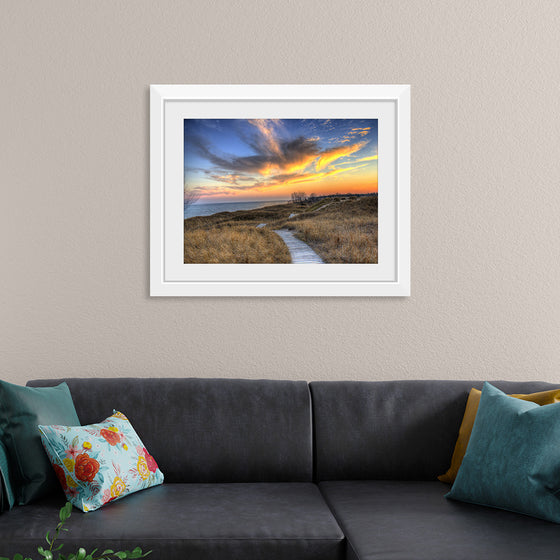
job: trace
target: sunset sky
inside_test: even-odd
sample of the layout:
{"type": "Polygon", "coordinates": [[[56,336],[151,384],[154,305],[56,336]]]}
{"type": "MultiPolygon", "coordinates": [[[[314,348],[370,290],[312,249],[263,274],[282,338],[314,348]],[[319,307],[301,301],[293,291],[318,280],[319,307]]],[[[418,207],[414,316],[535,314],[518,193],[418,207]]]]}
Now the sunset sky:
{"type": "Polygon", "coordinates": [[[200,196],[199,203],[209,203],[289,199],[292,192],[296,191],[308,194],[360,193],[377,192],[378,132],[376,119],[220,119],[184,119],[184,175],[185,191],[194,191],[200,196]]]}

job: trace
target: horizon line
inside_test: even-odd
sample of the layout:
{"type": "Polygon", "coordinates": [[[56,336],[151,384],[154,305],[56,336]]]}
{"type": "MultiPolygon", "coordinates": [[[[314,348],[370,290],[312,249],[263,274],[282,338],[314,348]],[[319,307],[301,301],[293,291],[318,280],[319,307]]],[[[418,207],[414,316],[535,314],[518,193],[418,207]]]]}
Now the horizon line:
{"type": "MultiPolygon", "coordinates": [[[[266,202],[290,202],[292,198],[268,198],[235,200],[231,200],[216,202],[211,202],[211,196],[210,199],[203,197],[189,205],[193,206],[207,204],[220,204],[243,203],[266,202]]],[[[318,198],[342,196],[369,196],[378,195],[378,190],[365,193],[354,193],[350,192],[326,194],[318,194],[313,198],[318,198]]]]}

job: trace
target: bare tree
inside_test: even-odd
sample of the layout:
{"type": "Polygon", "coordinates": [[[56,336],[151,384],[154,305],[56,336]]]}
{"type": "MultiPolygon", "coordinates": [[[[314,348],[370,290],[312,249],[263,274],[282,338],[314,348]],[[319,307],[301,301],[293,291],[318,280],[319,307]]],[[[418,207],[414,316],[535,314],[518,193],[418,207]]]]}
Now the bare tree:
{"type": "Polygon", "coordinates": [[[194,191],[185,189],[184,192],[184,206],[187,207],[195,203],[200,197],[200,195],[194,191]]]}
{"type": "Polygon", "coordinates": [[[291,195],[291,199],[292,203],[296,204],[305,202],[307,199],[307,195],[303,192],[293,192],[291,195]]]}

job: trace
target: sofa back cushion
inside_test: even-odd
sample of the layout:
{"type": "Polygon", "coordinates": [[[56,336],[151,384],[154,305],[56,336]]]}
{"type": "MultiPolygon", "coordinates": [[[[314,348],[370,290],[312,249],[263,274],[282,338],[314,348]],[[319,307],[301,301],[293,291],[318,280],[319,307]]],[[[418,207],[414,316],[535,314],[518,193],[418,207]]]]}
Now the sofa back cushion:
{"type": "MultiPolygon", "coordinates": [[[[483,382],[421,380],[417,381],[349,382],[311,382],[311,389],[315,434],[316,479],[321,480],[365,480],[369,479],[406,480],[433,480],[448,469],[469,393],[472,386],[481,389],[483,382]]],[[[528,393],[553,389],[558,386],[542,382],[491,382],[506,393],[528,393]]]]}
{"type": "Polygon", "coordinates": [[[81,425],[96,423],[111,415],[114,409],[121,411],[128,417],[138,434],[157,462],[167,482],[251,482],[310,481],[312,477],[312,443],[310,397],[307,384],[302,381],[294,381],[170,378],[71,378],[55,380],[32,380],[27,385],[36,386],[50,386],[67,381],[81,425]]]}

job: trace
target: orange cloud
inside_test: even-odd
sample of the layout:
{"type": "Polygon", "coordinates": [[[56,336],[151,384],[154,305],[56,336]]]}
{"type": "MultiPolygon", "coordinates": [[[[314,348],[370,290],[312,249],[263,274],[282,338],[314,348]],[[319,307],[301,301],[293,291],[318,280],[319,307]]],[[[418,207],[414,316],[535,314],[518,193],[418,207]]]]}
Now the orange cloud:
{"type": "Polygon", "coordinates": [[[294,173],[300,171],[302,171],[317,158],[317,154],[302,154],[301,158],[286,164],[282,169],[288,173],[294,173]]]}
{"type": "Polygon", "coordinates": [[[356,163],[360,162],[369,161],[378,160],[378,156],[377,154],[375,155],[366,157],[358,159],[351,163],[356,163]]]}
{"type": "Polygon", "coordinates": [[[319,171],[334,161],[342,157],[348,156],[364,147],[368,143],[364,141],[348,146],[342,146],[329,149],[324,151],[316,162],[315,166],[317,171],[319,171]]]}
{"type": "Polygon", "coordinates": [[[260,175],[267,176],[271,175],[275,173],[278,173],[280,170],[278,165],[270,162],[265,162],[261,168],[257,171],[260,175]]]}
{"type": "Polygon", "coordinates": [[[367,166],[367,164],[363,164],[361,165],[353,165],[350,167],[345,167],[337,168],[324,174],[324,176],[327,176],[340,173],[342,172],[346,172],[351,171],[362,168],[367,166]]]}
{"type": "Polygon", "coordinates": [[[301,154],[301,155],[290,161],[280,163],[270,162],[266,162],[257,172],[259,175],[267,177],[275,174],[282,173],[288,174],[297,173],[303,171],[318,157],[314,154],[301,154]]]}
{"type": "Polygon", "coordinates": [[[365,127],[359,128],[357,127],[350,130],[350,133],[356,135],[364,136],[368,134],[371,129],[371,127],[365,127]]]}
{"type": "Polygon", "coordinates": [[[319,180],[328,177],[355,170],[363,167],[366,165],[357,165],[349,167],[334,169],[327,171],[313,173],[297,174],[290,176],[282,175],[272,179],[271,181],[263,184],[259,183],[259,186],[274,187],[280,185],[286,185],[296,183],[306,182],[319,180]]]}

